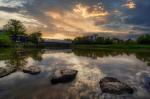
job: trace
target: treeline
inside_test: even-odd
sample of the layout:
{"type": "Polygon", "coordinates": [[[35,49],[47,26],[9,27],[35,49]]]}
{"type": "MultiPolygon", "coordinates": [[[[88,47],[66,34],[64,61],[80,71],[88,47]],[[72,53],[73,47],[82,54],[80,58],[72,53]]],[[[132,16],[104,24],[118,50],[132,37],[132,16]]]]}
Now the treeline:
{"type": "Polygon", "coordinates": [[[37,32],[30,33],[26,33],[26,29],[22,22],[21,22],[18,20],[10,19],[7,24],[3,26],[3,29],[1,34],[0,35],[0,47],[5,47],[20,46],[18,47],[25,46],[38,46],[39,44],[39,42],[43,41],[41,32],[37,31],[37,32]]]}
{"type": "Polygon", "coordinates": [[[73,44],[99,44],[103,45],[118,44],[132,44],[130,45],[135,44],[137,44],[150,45],[150,35],[149,34],[145,34],[139,37],[135,40],[130,39],[124,40],[117,38],[103,37],[96,37],[88,36],[82,37],[78,37],[73,40],[73,44]]]}

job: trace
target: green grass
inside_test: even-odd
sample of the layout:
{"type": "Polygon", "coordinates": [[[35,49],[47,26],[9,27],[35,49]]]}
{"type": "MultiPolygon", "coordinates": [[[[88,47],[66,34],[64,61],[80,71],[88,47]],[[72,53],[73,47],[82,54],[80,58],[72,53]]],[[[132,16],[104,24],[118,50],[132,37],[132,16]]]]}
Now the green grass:
{"type": "Polygon", "coordinates": [[[10,39],[9,35],[5,34],[1,34],[0,37],[0,43],[6,45],[6,46],[10,46],[12,43],[10,39]]]}
{"type": "Polygon", "coordinates": [[[112,44],[114,45],[75,45],[71,46],[74,48],[81,49],[150,49],[150,45],[126,45],[122,44],[124,45],[116,44],[112,44]]]}
{"type": "Polygon", "coordinates": [[[10,54],[12,49],[8,48],[0,48],[0,62],[2,60],[6,60],[10,59],[10,54]]]}

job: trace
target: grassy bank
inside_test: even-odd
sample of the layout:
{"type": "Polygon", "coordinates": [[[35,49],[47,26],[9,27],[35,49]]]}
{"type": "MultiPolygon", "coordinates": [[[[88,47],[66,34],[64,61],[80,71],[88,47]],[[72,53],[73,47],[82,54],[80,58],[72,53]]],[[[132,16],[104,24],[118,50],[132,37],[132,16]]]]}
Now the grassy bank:
{"type": "Polygon", "coordinates": [[[150,49],[150,45],[124,45],[115,44],[111,45],[74,45],[71,47],[78,49],[94,49],[92,50],[99,49],[150,49]]]}
{"type": "Polygon", "coordinates": [[[10,39],[9,35],[5,34],[0,34],[0,46],[11,46],[12,44],[11,40],[10,39]]]}

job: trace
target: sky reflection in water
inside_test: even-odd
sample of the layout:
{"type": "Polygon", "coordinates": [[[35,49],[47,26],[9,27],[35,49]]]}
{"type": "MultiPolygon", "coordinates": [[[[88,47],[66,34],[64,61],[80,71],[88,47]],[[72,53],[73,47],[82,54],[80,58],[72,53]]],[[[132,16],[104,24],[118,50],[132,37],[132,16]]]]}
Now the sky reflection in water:
{"type": "MultiPolygon", "coordinates": [[[[142,98],[146,99],[150,98],[149,92],[144,86],[145,77],[150,77],[150,67],[146,63],[149,62],[149,58],[148,53],[144,58],[138,57],[141,55],[133,52],[127,53],[123,53],[125,52],[119,53],[113,52],[113,53],[105,51],[106,53],[100,51],[96,52],[95,51],[85,52],[80,51],[62,50],[47,50],[39,53],[39,52],[34,55],[24,55],[25,58],[20,58],[19,59],[24,59],[13,63],[24,63],[23,67],[29,66],[33,65],[42,67],[42,72],[38,75],[31,75],[23,73],[20,69],[16,69],[16,71],[0,79],[0,99],[79,99],[83,98],[88,99],[96,99],[99,97],[104,98],[104,97],[117,99],[118,98],[122,98],[121,96],[109,95],[100,96],[101,91],[99,84],[100,79],[104,77],[109,76],[114,77],[128,84],[135,89],[135,93],[130,96],[125,94],[125,97],[133,99],[142,98]],[[50,77],[52,76],[53,71],[62,68],[66,68],[78,70],[78,74],[76,78],[77,79],[72,82],[64,84],[51,85],[50,81],[50,77]],[[37,57],[34,56],[37,55],[37,57]]],[[[0,61],[0,67],[5,67],[8,62],[6,63],[9,59],[4,61],[4,60],[0,61]]]]}

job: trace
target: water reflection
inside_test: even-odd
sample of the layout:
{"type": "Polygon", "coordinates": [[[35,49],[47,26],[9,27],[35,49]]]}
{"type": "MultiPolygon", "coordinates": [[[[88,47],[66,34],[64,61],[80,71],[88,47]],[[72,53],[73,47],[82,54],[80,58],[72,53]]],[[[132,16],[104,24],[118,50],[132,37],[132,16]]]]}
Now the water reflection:
{"type": "Polygon", "coordinates": [[[0,51],[0,58],[1,56],[0,60],[5,60],[5,65],[4,67],[0,67],[0,77],[2,77],[10,74],[17,71],[18,70],[22,70],[26,65],[28,63],[27,58],[31,57],[32,58],[36,61],[41,61],[42,59],[42,57],[43,51],[39,49],[38,50],[32,49],[33,50],[18,49],[4,49],[0,51]],[[7,56],[4,56],[5,55],[7,56]]]}
{"type": "Polygon", "coordinates": [[[106,49],[108,50],[104,49],[106,50],[100,49],[98,50],[73,50],[73,51],[77,56],[81,56],[90,57],[94,59],[97,59],[99,57],[107,57],[112,56],[125,55],[123,54],[130,56],[131,55],[135,55],[136,57],[137,58],[142,61],[146,62],[149,67],[150,65],[150,51],[146,50],[112,50],[106,49]]]}
{"type": "Polygon", "coordinates": [[[40,50],[34,49],[21,50],[21,49],[16,50],[10,49],[4,49],[0,51],[0,68],[12,68],[9,70],[14,70],[10,74],[0,79],[0,99],[61,99],[77,99],[99,99],[97,98],[104,99],[102,98],[111,99],[120,99],[124,98],[131,99],[139,99],[137,98],[145,99],[150,99],[149,92],[149,81],[150,73],[149,75],[150,68],[148,65],[150,57],[150,51],[124,51],[100,50],[96,51],[88,50],[57,50],[44,49],[40,50]],[[109,76],[116,78],[121,81],[129,85],[134,88],[135,92],[133,95],[118,96],[111,94],[107,94],[101,95],[101,91],[100,87],[99,82],[102,78],[106,77],[109,76]],[[53,71],[61,68],[65,68],[77,70],[78,72],[76,79],[70,83],[54,85],[51,86],[50,79],[53,75],[53,71]],[[38,75],[35,76],[26,74],[22,72],[22,68],[26,67],[31,65],[38,66],[42,69],[42,72],[38,75]]]}

